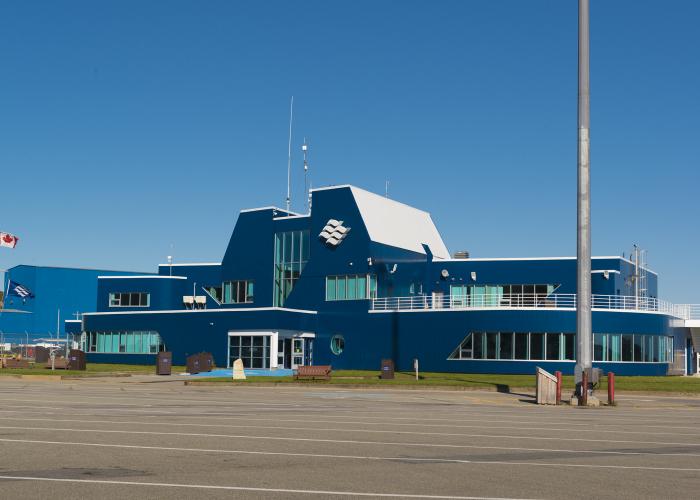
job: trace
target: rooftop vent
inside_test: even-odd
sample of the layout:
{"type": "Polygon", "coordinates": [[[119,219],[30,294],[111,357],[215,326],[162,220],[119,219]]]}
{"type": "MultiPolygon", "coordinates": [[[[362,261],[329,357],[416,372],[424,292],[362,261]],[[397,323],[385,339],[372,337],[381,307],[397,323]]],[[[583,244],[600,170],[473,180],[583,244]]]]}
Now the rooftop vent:
{"type": "Polygon", "coordinates": [[[456,251],[453,256],[456,259],[468,259],[470,258],[470,254],[468,251],[464,250],[460,251],[456,251]]]}

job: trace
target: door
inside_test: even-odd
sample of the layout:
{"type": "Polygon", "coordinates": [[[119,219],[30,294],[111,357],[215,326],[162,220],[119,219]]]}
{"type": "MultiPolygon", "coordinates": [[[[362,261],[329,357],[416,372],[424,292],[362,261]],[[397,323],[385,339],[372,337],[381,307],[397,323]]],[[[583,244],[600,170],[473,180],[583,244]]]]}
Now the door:
{"type": "Polygon", "coordinates": [[[284,339],[278,339],[278,367],[283,368],[288,368],[288,364],[286,361],[285,352],[289,352],[285,348],[286,343],[284,339]]]}
{"type": "Polygon", "coordinates": [[[304,338],[292,338],[292,359],[291,368],[294,369],[304,365],[304,338]]]}

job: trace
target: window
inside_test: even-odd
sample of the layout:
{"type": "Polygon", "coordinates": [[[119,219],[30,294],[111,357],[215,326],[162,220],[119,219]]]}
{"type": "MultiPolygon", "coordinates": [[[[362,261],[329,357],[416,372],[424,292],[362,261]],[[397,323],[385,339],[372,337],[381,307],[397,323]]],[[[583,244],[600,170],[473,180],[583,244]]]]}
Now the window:
{"type": "Polygon", "coordinates": [[[545,360],[550,361],[575,360],[575,333],[551,333],[539,332],[531,333],[509,332],[470,332],[454,351],[449,355],[448,360],[486,359],[491,360],[545,360]]]}
{"type": "Polygon", "coordinates": [[[515,340],[514,344],[515,346],[515,359],[524,360],[529,359],[528,347],[529,339],[529,334],[525,333],[519,334],[514,334],[515,340]]]}
{"type": "Polygon", "coordinates": [[[251,280],[238,280],[236,281],[227,281],[223,283],[223,298],[222,303],[228,304],[247,303],[252,303],[254,300],[254,282],[251,280]]]}
{"type": "Polygon", "coordinates": [[[545,284],[509,285],[454,285],[450,286],[451,307],[485,307],[508,306],[518,307],[523,306],[532,306],[536,304],[545,304],[547,297],[553,293],[559,285],[545,284]]]}
{"type": "Polygon", "coordinates": [[[543,346],[544,340],[544,333],[530,333],[530,360],[541,360],[545,359],[544,356],[543,346]]]}
{"type": "Polygon", "coordinates": [[[546,333],[546,360],[559,360],[561,355],[560,350],[560,338],[561,334],[557,333],[546,333]]]}
{"type": "Polygon", "coordinates": [[[276,233],[274,239],[274,281],[273,304],[279,307],[283,306],[286,300],[300,276],[309,258],[310,249],[309,232],[307,229],[302,231],[292,231],[276,233]]]}
{"type": "Polygon", "coordinates": [[[234,361],[238,359],[242,360],[244,368],[269,368],[270,350],[270,335],[233,335],[229,337],[229,365],[232,366],[234,361]]]}
{"type": "Polygon", "coordinates": [[[484,359],[484,344],[485,346],[484,339],[485,333],[480,332],[472,333],[473,337],[473,359],[484,359]]]}
{"type": "Polygon", "coordinates": [[[165,348],[158,333],[153,331],[111,331],[107,332],[86,332],[84,339],[83,350],[87,352],[106,353],[143,354],[154,354],[164,350],[165,348]]]}
{"type": "Polygon", "coordinates": [[[621,361],[629,362],[633,361],[633,335],[622,335],[621,346],[622,351],[621,356],[621,361]]]}
{"type": "Polygon", "coordinates": [[[499,333],[486,333],[486,359],[498,359],[498,339],[499,333]]]}
{"type": "Polygon", "coordinates": [[[673,337],[653,335],[625,334],[594,334],[594,361],[623,362],[668,363],[673,362],[673,337]]]}
{"type": "Polygon", "coordinates": [[[513,359],[513,333],[500,333],[500,352],[499,359],[513,359]]]}
{"type": "Polygon", "coordinates": [[[337,334],[339,335],[334,335],[331,339],[331,349],[332,353],[336,355],[340,355],[344,350],[344,336],[337,334]]]}
{"type": "Polygon", "coordinates": [[[376,298],[376,275],[340,275],[338,276],[330,276],[326,277],[326,301],[345,300],[358,300],[372,298],[376,298]]]}
{"type": "Polygon", "coordinates": [[[109,307],[149,307],[150,303],[150,293],[140,292],[121,292],[117,293],[109,293],[109,307]]]}
{"type": "Polygon", "coordinates": [[[563,334],[564,342],[564,360],[575,360],[575,352],[576,336],[572,334],[563,334]]]}

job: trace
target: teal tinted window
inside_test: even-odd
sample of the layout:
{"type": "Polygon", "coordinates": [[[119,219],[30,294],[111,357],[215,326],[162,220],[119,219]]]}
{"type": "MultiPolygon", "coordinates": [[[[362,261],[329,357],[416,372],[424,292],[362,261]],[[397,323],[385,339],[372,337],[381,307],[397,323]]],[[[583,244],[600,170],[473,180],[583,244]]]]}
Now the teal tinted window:
{"type": "Polygon", "coordinates": [[[299,278],[309,258],[310,252],[309,230],[303,231],[292,231],[276,233],[274,240],[274,278],[273,305],[281,307],[284,303],[291,292],[296,282],[299,278]]]}
{"type": "Polygon", "coordinates": [[[155,353],[165,349],[157,332],[141,331],[124,331],[122,332],[85,332],[83,339],[83,349],[87,352],[136,354],[155,353]]]}
{"type": "Polygon", "coordinates": [[[247,303],[252,303],[254,300],[254,281],[250,280],[238,280],[234,281],[225,281],[222,286],[224,292],[222,303],[228,304],[247,303]]]}
{"type": "Polygon", "coordinates": [[[344,337],[341,335],[334,335],[331,339],[331,349],[332,353],[336,355],[340,355],[344,350],[344,337]]]}
{"type": "Polygon", "coordinates": [[[347,276],[347,300],[353,300],[357,298],[357,280],[355,276],[347,276]]]}
{"type": "Polygon", "coordinates": [[[370,298],[376,298],[376,275],[350,275],[330,276],[326,277],[326,301],[339,300],[358,300],[370,298]]]}
{"type": "Polygon", "coordinates": [[[337,280],[336,277],[331,276],[326,278],[326,300],[331,301],[336,300],[336,284],[337,280]]]}
{"type": "Polygon", "coordinates": [[[345,300],[347,296],[346,293],[346,285],[347,281],[345,276],[342,276],[337,278],[337,300],[345,300]]]}
{"type": "Polygon", "coordinates": [[[366,276],[362,275],[357,275],[357,299],[363,299],[367,298],[367,280],[366,276]]]}

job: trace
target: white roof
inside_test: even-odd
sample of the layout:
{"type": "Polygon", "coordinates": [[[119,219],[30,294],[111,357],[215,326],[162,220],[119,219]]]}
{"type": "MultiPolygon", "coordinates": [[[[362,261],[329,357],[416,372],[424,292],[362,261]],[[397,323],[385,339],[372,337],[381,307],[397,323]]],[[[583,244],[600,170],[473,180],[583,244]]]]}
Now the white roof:
{"type": "Polygon", "coordinates": [[[436,259],[445,259],[450,258],[450,254],[433,222],[429,213],[379,195],[369,192],[353,186],[349,186],[365,224],[371,240],[375,242],[420,253],[425,254],[422,244],[427,244],[436,259]]]}

